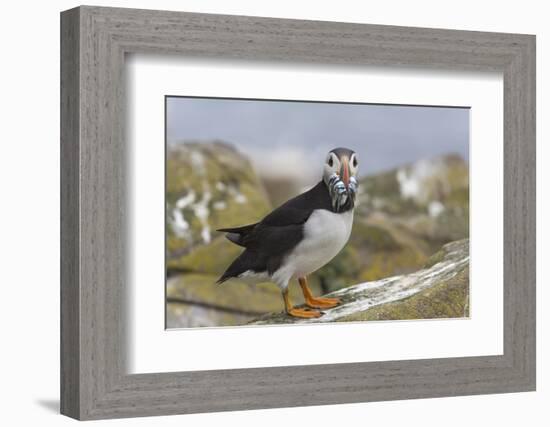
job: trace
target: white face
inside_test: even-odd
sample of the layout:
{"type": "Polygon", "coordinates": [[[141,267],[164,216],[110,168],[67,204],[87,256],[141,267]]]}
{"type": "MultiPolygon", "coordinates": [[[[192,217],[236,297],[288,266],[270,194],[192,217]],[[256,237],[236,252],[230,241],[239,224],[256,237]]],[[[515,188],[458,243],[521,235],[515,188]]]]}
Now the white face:
{"type": "Polygon", "coordinates": [[[336,174],[342,178],[341,174],[343,171],[342,166],[342,162],[346,162],[349,169],[349,177],[356,177],[358,170],[358,161],[356,153],[352,153],[351,157],[348,159],[346,155],[341,159],[333,152],[329,152],[326,158],[324,166],[324,171],[323,175],[327,180],[332,174],[336,174]]]}
{"type": "Polygon", "coordinates": [[[353,153],[351,156],[349,163],[350,172],[350,176],[356,177],[358,171],[358,167],[359,165],[356,153],[353,153]]]}

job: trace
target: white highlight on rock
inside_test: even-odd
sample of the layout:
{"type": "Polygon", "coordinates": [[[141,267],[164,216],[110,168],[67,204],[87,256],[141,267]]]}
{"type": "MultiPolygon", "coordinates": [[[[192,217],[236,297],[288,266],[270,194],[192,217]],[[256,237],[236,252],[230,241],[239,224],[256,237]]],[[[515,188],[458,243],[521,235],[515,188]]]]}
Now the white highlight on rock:
{"type": "Polygon", "coordinates": [[[180,210],[174,209],[173,212],[173,218],[172,226],[173,230],[177,237],[183,238],[187,236],[189,228],[189,224],[185,220],[183,215],[180,210]]]}
{"type": "Polygon", "coordinates": [[[175,207],[172,211],[173,220],[172,224],[172,228],[177,237],[184,238],[189,238],[189,223],[185,219],[182,210],[184,209],[195,201],[196,195],[194,191],[190,190],[186,195],[180,198],[176,202],[175,207]]]}
{"type": "Polygon", "coordinates": [[[229,186],[228,189],[228,193],[234,198],[235,202],[239,204],[243,204],[247,202],[248,201],[247,197],[243,194],[234,186],[229,186]]]}
{"type": "Polygon", "coordinates": [[[431,217],[434,218],[438,217],[441,213],[443,213],[445,209],[445,207],[441,202],[437,201],[432,201],[428,206],[428,212],[431,217]]]}
{"type": "Polygon", "coordinates": [[[201,237],[204,243],[206,244],[210,243],[211,239],[210,227],[208,221],[210,211],[208,208],[208,204],[211,200],[212,196],[209,190],[205,189],[201,200],[193,205],[193,210],[195,215],[198,219],[201,224],[202,228],[201,233],[201,237]]]}
{"type": "Polygon", "coordinates": [[[419,271],[408,275],[396,276],[372,282],[369,282],[355,286],[351,288],[344,288],[329,295],[332,296],[340,296],[350,292],[353,293],[362,293],[368,290],[379,290],[376,292],[372,292],[372,296],[359,298],[355,301],[350,302],[326,311],[324,316],[315,321],[328,322],[356,313],[362,312],[370,308],[390,302],[394,302],[411,296],[443,280],[448,280],[454,276],[469,263],[469,256],[457,260],[440,262],[431,268],[419,271]]]}
{"type": "Polygon", "coordinates": [[[247,198],[244,194],[240,193],[237,193],[235,197],[235,201],[240,204],[242,204],[246,203],[248,199],[247,198]]]}
{"type": "MultiPolygon", "coordinates": [[[[189,222],[185,220],[183,213],[183,209],[190,208],[199,221],[202,227],[200,234],[203,241],[207,245],[211,240],[211,232],[208,220],[210,213],[208,206],[212,198],[212,195],[207,184],[203,184],[203,192],[200,200],[196,203],[197,194],[191,189],[187,194],[176,201],[175,207],[172,211],[173,220],[171,223],[174,233],[181,238],[191,239],[189,222]]],[[[217,207],[224,209],[225,205],[217,207]]],[[[225,202],[217,202],[222,204],[225,202]]]]}
{"type": "Polygon", "coordinates": [[[192,190],[191,190],[183,197],[182,197],[176,201],[176,208],[181,209],[183,209],[195,201],[196,195],[196,193],[192,190]]]}
{"type": "Polygon", "coordinates": [[[425,185],[428,179],[439,173],[444,166],[440,159],[435,159],[431,160],[421,160],[410,166],[398,169],[396,176],[396,178],[400,186],[400,193],[403,198],[408,198],[413,199],[418,202],[426,202],[427,192],[425,188],[425,185]]]}
{"type": "Polygon", "coordinates": [[[190,156],[191,164],[193,169],[198,175],[203,176],[206,174],[205,161],[204,156],[201,152],[196,150],[192,150],[190,156]]]}

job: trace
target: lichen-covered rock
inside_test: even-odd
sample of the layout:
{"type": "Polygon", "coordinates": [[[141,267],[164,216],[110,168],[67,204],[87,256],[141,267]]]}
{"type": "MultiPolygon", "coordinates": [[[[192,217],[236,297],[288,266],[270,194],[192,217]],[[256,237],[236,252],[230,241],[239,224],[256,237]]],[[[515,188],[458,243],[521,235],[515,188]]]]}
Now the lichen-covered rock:
{"type": "Polygon", "coordinates": [[[450,318],[468,317],[469,281],[469,268],[466,267],[453,276],[443,280],[439,283],[417,293],[405,299],[380,305],[367,310],[353,313],[338,320],[340,321],[395,320],[450,318]]]}
{"type": "Polygon", "coordinates": [[[444,211],[446,203],[462,205],[467,199],[467,192],[469,185],[468,166],[460,156],[451,154],[430,159],[425,159],[379,174],[366,177],[360,181],[359,205],[361,210],[380,211],[392,215],[402,216],[417,213],[422,213],[436,217],[444,211]]]}
{"type": "MultiPolygon", "coordinates": [[[[215,240],[223,234],[214,231],[218,228],[242,225],[257,221],[271,210],[271,206],[264,190],[248,159],[229,144],[213,141],[215,142],[189,142],[169,145],[167,155],[166,196],[167,270],[184,271],[194,264],[186,256],[194,249],[201,248],[203,253],[217,254],[214,261],[220,263],[225,262],[237,253],[230,245],[215,240]],[[210,244],[215,245],[208,250],[210,244]]],[[[216,268],[205,272],[218,273],[220,269],[216,268]]]]}
{"type": "Polygon", "coordinates": [[[360,181],[357,213],[363,218],[368,218],[374,214],[392,224],[406,230],[428,244],[432,252],[446,242],[469,237],[469,177],[468,166],[459,155],[447,155],[430,159],[426,159],[373,176],[369,176],[360,181]]]}
{"type": "Polygon", "coordinates": [[[447,244],[427,262],[426,267],[410,274],[389,277],[384,279],[363,283],[338,290],[325,296],[341,298],[342,304],[332,309],[325,310],[324,315],[317,319],[297,319],[280,312],[263,316],[250,323],[255,324],[304,323],[357,321],[370,320],[382,320],[468,317],[469,313],[469,240],[465,239],[447,244]]]}
{"type": "Polygon", "coordinates": [[[351,239],[346,248],[337,258],[317,273],[326,292],[360,282],[376,280],[393,275],[409,273],[420,268],[435,251],[448,242],[469,237],[469,201],[468,166],[461,157],[453,154],[420,161],[361,179],[351,239]],[[333,272],[338,271],[338,278],[333,272]]]}
{"type": "MultiPolygon", "coordinates": [[[[257,317],[266,313],[283,310],[284,306],[281,292],[275,284],[269,283],[248,284],[237,280],[231,280],[222,284],[215,283],[219,276],[199,273],[189,273],[174,276],[168,279],[166,291],[167,299],[167,328],[180,328],[210,326],[232,326],[245,324],[257,317]]],[[[303,304],[303,296],[297,283],[292,283],[289,287],[291,300],[297,304],[303,304]]],[[[311,280],[310,285],[314,292],[318,294],[320,290],[317,282],[311,280]]]]}

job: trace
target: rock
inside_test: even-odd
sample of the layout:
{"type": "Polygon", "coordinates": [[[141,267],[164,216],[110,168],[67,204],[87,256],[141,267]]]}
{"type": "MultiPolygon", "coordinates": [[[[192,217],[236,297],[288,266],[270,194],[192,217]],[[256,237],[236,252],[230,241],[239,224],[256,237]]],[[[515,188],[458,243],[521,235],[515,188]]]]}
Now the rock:
{"type": "Polygon", "coordinates": [[[203,263],[199,271],[210,273],[219,273],[221,264],[227,264],[239,252],[237,248],[219,238],[223,233],[215,232],[217,228],[242,225],[257,221],[270,211],[271,207],[265,192],[248,159],[229,144],[215,141],[211,142],[187,142],[168,146],[167,161],[166,196],[167,270],[171,272],[195,270],[193,266],[198,256],[188,257],[194,249],[200,249],[202,254],[217,254],[212,261],[216,263],[216,267],[208,270],[203,263]]]}
{"type": "MultiPolygon", "coordinates": [[[[219,276],[199,273],[188,273],[175,276],[168,279],[166,291],[167,297],[167,328],[180,328],[206,326],[232,326],[245,324],[262,314],[282,310],[284,306],[280,290],[276,285],[269,283],[247,284],[234,279],[222,284],[215,283],[219,276]]],[[[294,283],[289,287],[291,300],[297,304],[303,304],[303,296],[298,285],[294,283]]],[[[311,281],[310,286],[316,294],[320,293],[318,283],[311,281]]]]}
{"type": "Polygon", "coordinates": [[[429,214],[435,217],[442,212],[441,207],[436,202],[443,204],[447,202],[462,202],[464,198],[456,196],[469,188],[468,166],[459,155],[450,154],[429,159],[424,159],[376,175],[368,176],[360,180],[360,192],[359,196],[361,211],[374,210],[400,216],[413,213],[422,213],[429,214]]]}
{"type": "Polygon", "coordinates": [[[325,310],[323,316],[317,319],[296,319],[282,312],[265,315],[251,322],[251,324],[310,323],[338,322],[372,320],[383,320],[468,317],[469,313],[469,239],[463,239],[446,245],[428,260],[425,267],[413,273],[391,277],[347,287],[331,293],[325,296],[341,298],[342,304],[332,309],[325,310]]]}
{"type": "Polygon", "coordinates": [[[447,155],[417,162],[361,179],[351,239],[345,249],[332,262],[316,273],[325,293],[360,282],[376,280],[393,275],[409,273],[419,269],[444,243],[469,237],[469,203],[468,166],[458,155],[447,155]]]}
{"type": "Polygon", "coordinates": [[[374,215],[378,216],[378,222],[384,221],[405,229],[426,243],[432,252],[446,242],[469,237],[469,173],[467,163],[459,156],[453,154],[419,161],[378,175],[367,177],[360,181],[357,214],[364,219],[374,215]]]}

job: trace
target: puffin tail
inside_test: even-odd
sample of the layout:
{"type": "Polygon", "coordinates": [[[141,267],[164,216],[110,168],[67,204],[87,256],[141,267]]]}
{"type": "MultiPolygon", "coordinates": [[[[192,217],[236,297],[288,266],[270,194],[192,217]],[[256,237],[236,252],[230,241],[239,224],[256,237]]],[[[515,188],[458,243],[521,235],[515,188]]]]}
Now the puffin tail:
{"type": "Polygon", "coordinates": [[[221,284],[230,279],[232,277],[226,277],[225,273],[224,275],[223,275],[214,283],[217,284],[221,284]]]}
{"type": "Polygon", "coordinates": [[[216,282],[218,284],[224,283],[226,281],[233,278],[238,278],[242,275],[248,273],[254,273],[267,270],[265,257],[259,255],[259,254],[246,249],[236,258],[216,282]]]}
{"type": "Polygon", "coordinates": [[[245,247],[244,239],[252,230],[257,224],[252,224],[239,227],[231,228],[224,228],[216,230],[218,231],[227,233],[225,237],[230,241],[240,246],[245,247]]]}

